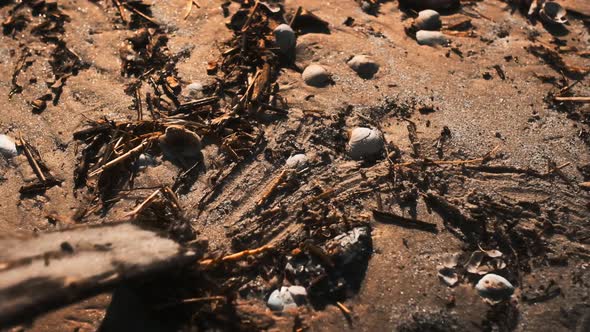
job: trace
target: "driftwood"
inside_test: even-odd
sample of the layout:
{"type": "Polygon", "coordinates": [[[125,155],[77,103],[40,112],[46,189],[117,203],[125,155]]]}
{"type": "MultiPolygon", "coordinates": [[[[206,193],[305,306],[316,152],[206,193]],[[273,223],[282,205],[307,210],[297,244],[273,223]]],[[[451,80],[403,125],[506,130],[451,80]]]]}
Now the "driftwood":
{"type": "Polygon", "coordinates": [[[43,234],[28,240],[9,239],[0,241],[0,328],[27,321],[42,313],[49,311],[99,293],[114,286],[123,281],[164,271],[168,269],[195,262],[200,256],[195,252],[185,249],[172,240],[160,236],[154,232],[142,229],[129,223],[76,229],[60,232],[43,234]]]}

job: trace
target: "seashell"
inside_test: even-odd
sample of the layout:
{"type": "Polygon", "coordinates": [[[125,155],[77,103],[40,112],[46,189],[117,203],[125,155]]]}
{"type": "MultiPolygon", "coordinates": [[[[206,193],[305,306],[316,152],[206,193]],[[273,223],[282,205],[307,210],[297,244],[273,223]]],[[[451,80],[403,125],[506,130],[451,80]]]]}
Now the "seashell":
{"type": "Polygon", "coordinates": [[[357,55],[350,59],[347,63],[349,67],[355,71],[360,76],[364,78],[370,78],[379,70],[379,66],[373,59],[368,56],[364,55],[357,55]]]}
{"type": "Polygon", "coordinates": [[[180,126],[173,125],[166,128],[165,134],[161,135],[159,138],[159,145],[166,156],[173,158],[177,157],[184,158],[197,158],[201,156],[201,139],[197,134],[180,126]]]}
{"type": "Polygon", "coordinates": [[[416,39],[420,45],[436,46],[439,45],[447,45],[449,42],[448,38],[442,33],[438,31],[433,31],[419,30],[416,34],[416,39]]]}
{"type": "Polygon", "coordinates": [[[457,272],[454,268],[442,267],[438,269],[438,277],[447,285],[451,287],[455,286],[459,281],[459,276],[457,272]]]}
{"type": "Polygon", "coordinates": [[[6,135],[2,134],[0,134],[0,154],[4,156],[5,158],[9,159],[14,157],[18,155],[18,152],[14,140],[10,137],[6,135]]]}
{"type": "Polygon", "coordinates": [[[320,87],[324,86],[329,83],[331,79],[330,75],[326,69],[322,65],[312,64],[307,66],[303,72],[302,77],[305,83],[308,85],[316,87],[320,87]]]}
{"type": "Polygon", "coordinates": [[[505,278],[495,274],[490,273],[481,278],[475,287],[479,294],[479,295],[492,301],[497,302],[507,299],[514,293],[514,286],[505,278]]]}
{"type": "Polygon", "coordinates": [[[290,309],[295,308],[299,305],[304,303],[307,296],[307,292],[305,288],[301,286],[294,286],[286,287],[284,286],[279,289],[274,290],[270,295],[267,301],[267,305],[271,310],[276,311],[282,311],[286,309],[290,309]]]}
{"type": "Polygon", "coordinates": [[[304,154],[296,154],[291,156],[287,159],[285,164],[287,168],[300,170],[304,168],[308,162],[308,157],[304,154]]]}
{"type": "Polygon", "coordinates": [[[417,17],[414,21],[413,26],[418,30],[430,30],[428,31],[439,30],[442,26],[442,24],[439,13],[431,9],[427,9],[419,12],[417,17]]]}
{"type": "Polygon", "coordinates": [[[478,270],[483,260],[486,255],[484,252],[480,251],[474,251],[465,265],[466,271],[473,274],[486,274],[485,273],[480,273],[479,270],[478,270]]]}
{"type": "Polygon", "coordinates": [[[542,4],[539,14],[540,18],[545,22],[551,24],[563,24],[567,23],[567,17],[566,19],[567,11],[559,3],[552,1],[547,1],[542,4]]]}
{"type": "Polygon", "coordinates": [[[384,147],[384,140],[380,131],[376,129],[362,127],[358,127],[351,130],[350,137],[347,148],[348,155],[353,159],[358,160],[373,157],[381,152],[384,147]]]}
{"type": "Polygon", "coordinates": [[[286,54],[291,52],[295,48],[296,40],[295,33],[289,25],[285,24],[281,24],[274,29],[275,42],[279,47],[282,53],[286,54]]]}

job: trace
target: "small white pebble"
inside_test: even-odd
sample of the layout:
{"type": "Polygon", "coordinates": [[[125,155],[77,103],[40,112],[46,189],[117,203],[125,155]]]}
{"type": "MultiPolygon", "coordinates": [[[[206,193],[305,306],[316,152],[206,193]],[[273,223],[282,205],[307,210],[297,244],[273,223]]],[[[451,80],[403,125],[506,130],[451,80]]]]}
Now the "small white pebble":
{"type": "Polygon", "coordinates": [[[15,157],[18,153],[14,140],[10,137],[6,135],[2,134],[0,134],[0,154],[2,154],[7,159],[15,157]]]}
{"type": "Polygon", "coordinates": [[[348,155],[353,159],[358,160],[373,157],[381,152],[384,147],[384,141],[382,133],[377,129],[361,127],[358,127],[351,130],[350,137],[347,148],[348,155]]]}
{"type": "Polygon", "coordinates": [[[359,74],[362,78],[369,78],[373,76],[379,69],[379,65],[370,57],[365,55],[357,55],[350,59],[347,63],[349,67],[359,74]]]}
{"type": "Polygon", "coordinates": [[[448,38],[442,33],[438,31],[431,31],[421,30],[416,33],[416,39],[420,45],[436,46],[437,45],[445,45],[449,43],[448,38]]]}
{"type": "Polygon", "coordinates": [[[316,64],[312,64],[307,66],[303,72],[302,77],[305,83],[308,85],[316,87],[320,87],[324,86],[329,83],[330,79],[330,75],[327,70],[323,66],[316,64]]]}
{"type": "Polygon", "coordinates": [[[438,30],[441,28],[442,24],[439,13],[431,9],[427,9],[419,12],[417,17],[414,22],[414,26],[419,30],[431,30],[429,31],[438,30]]]}
{"type": "Polygon", "coordinates": [[[478,292],[482,297],[497,301],[508,299],[512,295],[514,291],[514,287],[508,280],[501,276],[494,274],[490,273],[481,278],[475,287],[478,292]]]}
{"type": "Polygon", "coordinates": [[[296,39],[295,34],[293,30],[289,25],[285,24],[281,24],[274,29],[275,42],[279,47],[282,53],[286,54],[290,52],[294,49],[296,43],[296,39]]]}
{"type": "Polygon", "coordinates": [[[293,169],[297,169],[297,170],[301,169],[305,167],[308,161],[307,155],[303,154],[296,154],[291,156],[287,159],[285,164],[287,168],[293,169]]]}

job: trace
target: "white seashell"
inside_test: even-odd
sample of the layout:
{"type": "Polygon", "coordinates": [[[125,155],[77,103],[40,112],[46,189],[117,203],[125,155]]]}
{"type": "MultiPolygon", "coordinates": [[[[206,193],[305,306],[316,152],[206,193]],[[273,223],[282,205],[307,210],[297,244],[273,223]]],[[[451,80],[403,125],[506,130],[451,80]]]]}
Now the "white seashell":
{"type": "Polygon", "coordinates": [[[293,30],[289,25],[285,24],[281,24],[274,29],[275,42],[279,47],[282,53],[286,54],[290,52],[294,49],[296,42],[295,32],[293,30]]]}
{"type": "Polygon", "coordinates": [[[414,27],[418,30],[428,30],[432,31],[435,30],[439,30],[442,26],[442,24],[439,13],[431,9],[427,9],[419,12],[417,17],[414,21],[414,27]]]}
{"type": "Polygon", "coordinates": [[[501,301],[509,298],[514,292],[514,287],[509,281],[502,277],[498,275],[490,273],[481,278],[475,287],[479,294],[483,297],[489,299],[493,301],[501,301]]]}
{"type": "Polygon", "coordinates": [[[303,72],[302,77],[305,83],[310,86],[319,87],[325,86],[330,80],[330,75],[326,69],[322,66],[317,64],[312,64],[307,66],[303,72]]]}
{"type": "Polygon", "coordinates": [[[302,169],[305,167],[308,161],[308,157],[304,154],[297,154],[290,156],[286,161],[286,167],[292,169],[298,169],[296,170],[302,169]]]}
{"type": "Polygon", "coordinates": [[[2,154],[6,159],[12,158],[18,155],[18,152],[14,140],[10,137],[6,135],[2,134],[0,134],[0,154],[2,154]]]}
{"type": "Polygon", "coordinates": [[[173,158],[177,157],[184,158],[197,158],[201,156],[201,139],[197,134],[180,126],[173,125],[166,128],[165,134],[161,135],[159,138],[159,143],[160,147],[164,153],[166,155],[173,158]]]}
{"type": "Polygon", "coordinates": [[[442,33],[438,31],[433,31],[419,30],[416,34],[416,39],[420,45],[436,46],[437,45],[447,45],[449,42],[448,38],[442,33]]]}
{"type": "Polygon", "coordinates": [[[563,24],[567,23],[567,17],[566,19],[567,12],[559,3],[552,1],[547,1],[543,3],[539,12],[539,15],[544,22],[552,24],[563,24]]]}
{"type": "Polygon", "coordinates": [[[361,127],[357,127],[351,131],[347,149],[348,155],[353,159],[358,160],[375,156],[383,150],[384,146],[384,140],[380,131],[376,129],[361,127]]]}
{"type": "Polygon", "coordinates": [[[379,65],[371,58],[365,55],[357,55],[350,59],[347,63],[349,67],[359,74],[362,78],[369,78],[373,76],[379,69],[379,65]]]}

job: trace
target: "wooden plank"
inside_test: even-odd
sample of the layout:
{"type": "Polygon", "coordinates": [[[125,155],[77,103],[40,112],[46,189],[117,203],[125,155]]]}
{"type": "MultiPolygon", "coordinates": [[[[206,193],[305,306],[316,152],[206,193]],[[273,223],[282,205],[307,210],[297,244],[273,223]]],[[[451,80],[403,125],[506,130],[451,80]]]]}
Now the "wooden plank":
{"type": "Polygon", "coordinates": [[[12,325],[30,320],[37,315],[99,293],[113,287],[123,281],[161,272],[194,262],[200,257],[196,252],[185,249],[174,241],[160,236],[156,233],[128,223],[123,223],[95,227],[81,228],[60,232],[43,234],[37,237],[27,240],[9,239],[0,241],[0,327],[12,325]]]}

